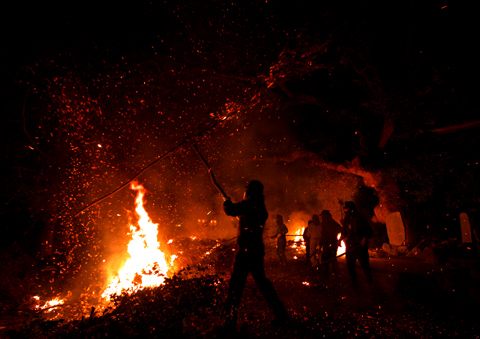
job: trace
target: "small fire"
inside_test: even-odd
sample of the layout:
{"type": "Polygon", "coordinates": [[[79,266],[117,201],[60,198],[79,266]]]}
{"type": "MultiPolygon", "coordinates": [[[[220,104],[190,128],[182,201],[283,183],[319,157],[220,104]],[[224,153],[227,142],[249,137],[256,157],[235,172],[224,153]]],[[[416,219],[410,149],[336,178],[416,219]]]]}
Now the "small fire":
{"type": "Polygon", "coordinates": [[[290,247],[299,250],[297,249],[305,246],[302,246],[303,242],[303,236],[304,228],[301,228],[301,227],[295,231],[295,236],[293,242],[292,246],[290,247]]]}
{"type": "MultiPolygon", "coordinates": [[[[299,249],[301,249],[306,250],[304,242],[303,235],[305,228],[300,227],[296,232],[295,230],[295,235],[293,243],[291,246],[291,248],[296,250],[298,253],[299,249]]],[[[337,256],[340,255],[344,254],[346,251],[346,246],[344,241],[342,239],[340,246],[338,246],[337,251],[337,256]]],[[[337,235],[337,239],[339,240],[341,236],[341,232],[337,235]]],[[[294,257],[295,260],[298,257],[294,257]]]]}
{"type": "Polygon", "coordinates": [[[295,234],[297,235],[294,240],[294,242],[298,242],[303,241],[303,235],[305,228],[301,228],[297,230],[295,234]]]}
{"type": "MultiPolygon", "coordinates": [[[[300,227],[293,233],[295,234],[293,242],[291,246],[291,248],[295,250],[298,253],[304,252],[306,248],[305,247],[303,236],[303,233],[305,229],[306,228],[300,227]]],[[[296,260],[299,258],[295,255],[294,258],[296,260]]]]}
{"type": "MultiPolygon", "coordinates": [[[[49,312],[56,306],[58,306],[64,304],[64,300],[63,300],[59,298],[54,298],[54,299],[47,301],[43,306],[37,305],[34,307],[37,309],[45,309],[49,312]]],[[[40,297],[36,296],[32,297],[38,302],[40,301],[40,297]]]]}
{"type": "MultiPolygon", "coordinates": [[[[338,246],[337,251],[337,256],[340,255],[344,254],[346,251],[346,246],[344,241],[342,239],[340,246],[338,246]]],[[[341,234],[340,232],[337,236],[338,241],[339,240],[341,236],[341,234]]]]}
{"type": "Polygon", "coordinates": [[[130,189],[138,191],[135,201],[135,210],[139,217],[138,225],[130,225],[131,234],[132,238],[128,245],[128,250],[129,258],[122,269],[118,273],[111,281],[103,293],[102,298],[108,299],[111,294],[119,294],[124,290],[132,292],[148,287],[158,286],[162,284],[169,269],[173,262],[174,258],[172,256],[172,263],[168,264],[164,254],[159,248],[159,244],[157,239],[158,231],[158,224],[152,223],[143,205],[143,198],[146,192],[145,188],[141,185],[133,182],[130,189]]]}

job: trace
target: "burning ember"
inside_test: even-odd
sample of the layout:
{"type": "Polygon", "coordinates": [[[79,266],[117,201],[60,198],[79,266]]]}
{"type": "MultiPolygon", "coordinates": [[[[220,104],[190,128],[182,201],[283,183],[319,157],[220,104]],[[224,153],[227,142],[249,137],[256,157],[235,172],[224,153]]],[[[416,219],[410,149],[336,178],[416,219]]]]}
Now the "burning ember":
{"type": "MultiPolygon", "coordinates": [[[[54,298],[54,299],[47,301],[43,306],[37,305],[36,304],[35,309],[43,309],[48,311],[49,312],[56,306],[64,304],[64,300],[58,298],[54,298]]],[[[32,297],[38,302],[40,301],[40,298],[37,296],[32,297]]]]}
{"type": "Polygon", "coordinates": [[[137,225],[130,225],[131,234],[132,238],[128,245],[128,251],[129,257],[124,266],[111,281],[101,296],[106,299],[113,294],[119,294],[124,290],[132,292],[148,287],[158,286],[164,282],[165,277],[171,266],[167,261],[163,252],[159,249],[159,245],[157,237],[158,233],[158,224],[153,223],[147,213],[143,205],[143,198],[146,192],[145,188],[141,185],[136,183],[131,183],[131,189],[138,192],[135,201],[135,210],[139,218],[137,225]]]}

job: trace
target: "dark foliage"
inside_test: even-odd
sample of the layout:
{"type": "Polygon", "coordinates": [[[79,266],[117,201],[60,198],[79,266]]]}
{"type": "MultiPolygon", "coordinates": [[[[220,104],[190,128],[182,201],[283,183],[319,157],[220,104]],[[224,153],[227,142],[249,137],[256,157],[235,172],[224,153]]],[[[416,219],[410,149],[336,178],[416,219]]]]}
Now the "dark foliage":
{"type": "Polygon", "coordinates": [[[213,327],[210,320],[217,318],[223,304],[223,298],[225,294],[223,279],[218,275],[187,279],[183,279],[177,276],[166,280],[165,285],[155,288],[148,288],[131,295],[125,294],[114,296],[112,305],[100,314],[92,307],[90,317],[79,320],[68,321],[62,320],[46,320],[40,317],[29,322],[15,335],[25,338],[95,338],[102,337],[125,338],[165,338],[196,337],[197,333],[205,332],[213,327]]]}
{"type": "MultiPolygon", "coordinates": [[[[239,325],[233,337],[250,338],[309,338],[321,336],[327,338],[351,337],[366,338],[392,338],[407,339],[413,336],[425,338],[448,338],[455,336],[474,338],[478,330],[476,302],[468,299],[468,290],[461,290],[468,285],[453,276],[460,270],[454,269],[448,275],[424,269],[419,262],[393,261],[400,269],[393,268],[389,257],[376,261],[374,268],[375,284],[370,288],[361,284],[360,293],[354,291],[349,283],[346,270],[341,262],[341,276],[331,276],[327,281],[319,271],[308,269],[299,262],[291,262],[288,272],[276,266],[275,253],[267,256],[267,270],[291,317],[290,324],[273,325],[273,316],[252,280],[247,283],[239,313],[239,325]],[[445,288],[443,279],[448,279],[450,288],[445,288]],[[452,291],[452,285],[459,291],[452,291]]],[[[219,329],[223,323],[222,309],[228,280],[226,276],[202,274],[197,270],[198,277],[188,279],[177,276],[167,280],[165,285],[151,289],[146,289],[131,295],[122,295],[114,298],[114,304],[102,313],[92,309],[90,315],[78,320],[46,320],[47,312],[30,318],[10,331],[10,338],[101,338],[105,337],[126,338],[224,338],[219,329]]]]}

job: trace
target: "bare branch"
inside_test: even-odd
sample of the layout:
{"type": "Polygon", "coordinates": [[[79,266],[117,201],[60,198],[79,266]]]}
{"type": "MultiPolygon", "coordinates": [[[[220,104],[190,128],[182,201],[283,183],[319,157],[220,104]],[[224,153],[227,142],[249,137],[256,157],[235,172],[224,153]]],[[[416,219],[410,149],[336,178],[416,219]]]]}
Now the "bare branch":
{"type": "Polygon", "coordinates": [[[480,121],[474,121],[466,123],[452,126],[451,126],[439,128],[431,130],[431,132],[442,134],[451,133],[463,130],[465,130],[478,127],[480,126],[480,121]]]}

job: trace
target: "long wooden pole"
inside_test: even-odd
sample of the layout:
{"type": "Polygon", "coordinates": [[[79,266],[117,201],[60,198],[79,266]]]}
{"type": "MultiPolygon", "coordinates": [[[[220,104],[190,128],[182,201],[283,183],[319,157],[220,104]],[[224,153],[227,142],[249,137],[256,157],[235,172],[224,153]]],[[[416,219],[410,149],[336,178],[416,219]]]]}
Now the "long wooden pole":
{"type": "Polygon", "coordinates": [[[214,185],[223,197],[223,198],[227,199],[229,198],[222,188],[217,182],[212,169],[206,160],[200,152],[196,144],[193,144],[193,146],[197,154],[200,158],[206,167],[211,177],[212,181],[214,185]]]}

